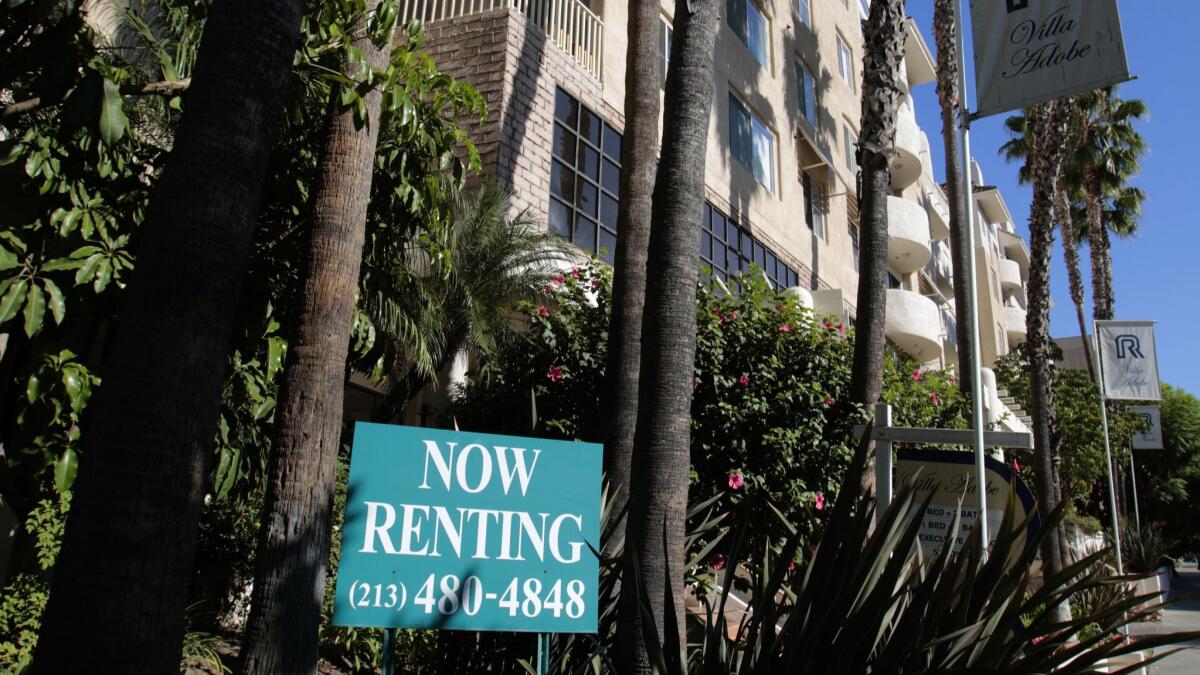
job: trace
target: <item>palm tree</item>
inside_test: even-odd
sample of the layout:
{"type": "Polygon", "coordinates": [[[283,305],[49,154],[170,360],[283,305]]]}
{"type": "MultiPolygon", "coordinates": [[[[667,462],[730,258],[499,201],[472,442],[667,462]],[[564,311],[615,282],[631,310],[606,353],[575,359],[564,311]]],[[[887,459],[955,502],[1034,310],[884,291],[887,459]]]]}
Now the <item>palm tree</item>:
{"type": "Polygon", "coordinates": [[[955,16],[957,0],[934,0],[933,25],[937,50],[937,92],[941,109],[943,145],[946,171],[946,186],[949,194],[950,246],[954,281],[955,326],[958,354],[959,388],[967,396],[972,396],[974,371],[971,364],[971,351],[965,347],[970,344],[972,323],[969,278],[969,246],[965,228],[968,206],[960,197],[963,178],[959,154],[957,118],[960,104],[958,61],[958,38],[955,16]]]}
{"type": "Polygon", "coordinates": [[[624,535],[624,510],[626,502],[637,418],[642,316],[646,287],[646,265],[658,140],[660,63],[657,45],[661,23],[658,4],[644,2],[630,3],[625,88],[625,126],[622,147],[621,199],[618,214],[619,236],[614,264],[613,305],[610,321],[607,373],[609,424],[605,439],[605,474],[609,484],[612,513],[618,514],[605,536],[605,552],[617,550],[624,535]]]}
{"type": "MultiPolygon", "coordinates": [[[[1084,291],[1078,249],[1081,234],[1080,221],[1069,197],[1065,185],[1060,185],[1056,195],[1056,218],[1059,224],[1065,265],[1068,273],[1069,293],[1075,308],[1085,360],[1089,376],[1093,382],[1098,382],[1096,369],[1092,357],[1091,347],[1087,340],[1088,332],[1084,309],[1084,291]]],[[[1061,183],[1066,183],[1067,178],[1065,174],[1061,183]]],[[[1086,225],[1082,230],[1086,232],[1086,225]]]]}
{"type": "Polygon", "coordinates": [[[901,68],[905,55],[904,0],[874,0],[864,27],[864,54],[862,108],[862,130],[859,149],[861,173],[861,233],[854,364],[850,392],[853,401],[869,406],[877,402],[880,396],[884,363],[886,298],[886,263],[888,235],[887,197],[891,192],[891,178],[887,150],[894,145],[898,113],[905,94],[902,88],[901,68]]]}
{"type": "MultiPolygon", "coordinates": [[[[387,260],[367,254],[359,310],[377,331],[392,370],[387,394],[371,415],[374,422],[394,421],[410,400],[460,354],[490,351],[513,330],[512,313],[520,300],[536,298],[557,269],[563,269],[573,254],[567,242],[537,226],[525,211],[511,217],[509,196],[493,186],[485,186],[476,192],[456,194],[445,239],[437,242],[412,241],[398,260],[387,260]],[[431,248],[447,251],[450,265],[445,274],[430,269],[431,248]]],[[[370,363],[357,365],[369,370],[370,363]]]]}
{"type": "MultiPolygon", "coordinates": [[[[1028,285],[1027,348],[1029,352],[1032,413],[1035,452],[1038,459],[1037,490],[1040,508],[1049,513],[1056,509],[1062,498],[1057,479],[1056,455],[1051,442],[1051,428],[1054,417],[1049,329],[1049,273],[1054,234],[1053,209],[1065,151],[1061,140],[1066,132],[1069,110],[1073,104],[1069,99],[1040,104],[1026,113],[1027,168],[1033,190],[1030,218],[1031,267],[1028,285]]],[[[1049,579],[1062,571],[1064,560],[1063,542],[1060,532],[1042,540],[1042,556],[1045,578],[1049,579]]]]}
{"type": "MultiPolygon", "coordinates": [[[[269,464],[251,607],[241,654],[245,673],[316,672],[317,638],[330,533],[329,526],[337,457],[341,436],[345,370],[351,325],[356,302],[383,93],[377,84],[361,94],[365,112],[359,120],[353,106],[344,104],[343,85],[330,88],[330,108],[317,175],[306,275],[280,397],[277,439],[269,464]]],[[[360,53],[361,63],[346,59],[344,73],[353,80],[362,65],[373,75],[386,71],[391,55],[391,31],[380,37],[368,32],[368,22],[381,0],[370,0],[351,22],[351,34],[358,35],[349,48],[360,53]]]]}
{"type": "Polygon", "coordinates": [[[657,272],[647,277],[642,333],[641,370],[626,538],[625,580],[639,580],[623,586],[618,631],[621,673],[652,673],[643,621],[652,620],[660,637],[669,624],[682,644],[685,516],[688,490],[692,383],[696,342],[695,294],[698,275],[696,260],[704,199],[705,156],[715,87],[713,65],[720,2],[716,0],[676,0],[674,38],[666,83],[663,140],[654,189],[647,261],[657,272]],[[639,585],[650,602],[649,614],[644,616],[636,589],[639,585]]]}
{"type": "Polygon", "coordinates": [[[1145,152],[1145,141],[1133,125],[1147,113],[1146,105],[1138,99],[1120,99],[1113,88],[1098,89],[1080,97],[1080,104],[1074,113],[1072,123],[1078,143],[1070,160],[1072,171],[1078,173],[1087,206],[1088,241],[1091,254],[1094,318],[1098,320],[1113,319],[1115,299],[1113,294],[1110,239],[1105,220],[1105,200],[1117,199],[1116,206],[1122,206],[1119,200],[1130,178],[1138,173],[1140,156],[1145,152]]]}
{"type": "Polygon", "coordinates": [[[172,153],[149,206],[136,271],[125,296],[118,326],[103,371],[104,384],[92,405],[85,441],[87,461],[81,468],[34,660],[36,672],[177,672],[185,626],[183,620],[199,518],[207,485],[227,350],[271,148],[285,102],[304,4],[296,0],[237,2],[217,1],[211,9],[172,153]]]}

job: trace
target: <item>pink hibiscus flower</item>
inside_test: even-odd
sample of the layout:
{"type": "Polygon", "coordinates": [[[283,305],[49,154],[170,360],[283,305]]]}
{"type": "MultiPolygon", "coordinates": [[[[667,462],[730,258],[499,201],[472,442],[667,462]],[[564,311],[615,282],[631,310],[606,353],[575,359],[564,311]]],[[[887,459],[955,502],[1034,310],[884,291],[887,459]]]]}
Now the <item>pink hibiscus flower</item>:
{"type": "Polygon", "coordinates": [[[919,382],[923,380],[923,375],[919,369],[914,369],[912,376],[912,380],[915,382],[919,382]]]}
{"type": "Polygon", "coordinates": [[[940,404],[939,403],[939,399],[936,393],[936,392],[930,394],[930,398],[929,399],[931,404],[936,405],[940,404]]]}
{"type": "Polygon", "coordinates": [[[725,568],[725,560],[722,556],[718,556],[713,562],[711,566],[714,571],[719,571],[725,568]]]}
{"type": "Polygon", "coordinates": [[[792,332],[793,328],[790,324],[783,324],[778,329],[780,333],[788,333],[792,332]]]}
{"type": "Polygon", "coordinates": [[[577,266],[571,268],[570,273],[573,278],[578,279],[580,278],[580,270],[577,266]]]}
{"type": "Polygon", "coordinates": [[[1014,471],[1020,472],[1022,467],[1019,461],[1015,457],[1012,461],[1012,467],[1014,471]]]}
{"type": "Polygon", "coordinates": [[[548,370],[546,376],[552,382],[561,382],[564,378],[564,371],[560,366],[552,365],[548,370]]]}
{"type": "Polygon", "coordinates": [[[740,471],[735,471],[730,473],[729,473],[727,482],[730,489],[737,490],[741,489],[745,483],[743,475],[740,471]]]}
{"type": "Polygon", "coordinates": [[[741,387],[746,388],[749,384],[749,378],[747,374],[744,373],[740,376],[738,381],[741,387]]]}
{"type": "Polygon", "coordinates": [[[834,399],[831,397],[827,397],[823,403],[827,406],[833,406],[834,404],[834,399]]]}
{"type": "Polygon", "coordinates": [[[546,305],[542,304],[537,307],[537,314],[542,317],[548,317],[550,313],[546,305]]]}
{"type": "Polygon", "coordinates": [[[824,510],[826,503],[826,499],[823,491],[819,491],[816,495],[814,502],[814,508],[819,511],[824,510]]]}

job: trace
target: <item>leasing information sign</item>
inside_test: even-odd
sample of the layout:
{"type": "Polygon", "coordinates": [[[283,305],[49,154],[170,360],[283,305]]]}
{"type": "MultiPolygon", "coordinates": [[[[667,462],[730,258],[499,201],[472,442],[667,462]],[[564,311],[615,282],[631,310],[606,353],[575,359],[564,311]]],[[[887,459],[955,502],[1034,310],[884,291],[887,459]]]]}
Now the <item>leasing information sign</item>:
{"type": "Polygon", "coordinates": [[[1096,321],[1096,337],[1099,351],[1104,394],[1107,399],[1132,400],[1161,400],[1161,395],[1157,363],[1153,321],[1096,321]]]}
{"type": "Polygon", "coordinates": [[[598,551],[602,452],[601,445],[364,423],[359,422],[355,430],[333,619],[334,625],[551,632],[595,632],[597,624],[598,551]]]}
{"type": "Polygon", "coordinates": [[[1116,0],[971,0],[978,110],[977,115],[982,117],[1020,108],[1062,96],[1130,80],[1116,0]]]}

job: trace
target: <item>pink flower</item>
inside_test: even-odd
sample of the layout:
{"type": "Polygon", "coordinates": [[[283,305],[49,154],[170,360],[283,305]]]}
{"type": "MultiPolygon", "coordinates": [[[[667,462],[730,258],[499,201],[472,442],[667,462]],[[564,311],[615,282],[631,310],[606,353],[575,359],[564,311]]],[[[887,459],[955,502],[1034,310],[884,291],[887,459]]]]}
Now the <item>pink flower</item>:
{"type": "Polygon", "coordinates": [[[740,376],[738,381],[741,387],[746,388],[749,384],[749,378],[747,374],[744,373],[740,376]]]}
{"type": "Polygon", "coordinates": [[[574,279],[580,279],[580,269],[576,266],[571,268],[570,273],[574,279]]]}
{"type": "Polygon", "coordinates": [[[935,391],[934,393],[931,393],[929,399],[931,404],[935,405],[939,405],[939,399],[935,391]]]}
{"type": "Polygon", "coordinates": [[[819,511],[824,510],[826,503],[826,499],[823,491],[819,491],[816,495],[814,502],[814,508],[819,511]]]}
{"type": "Polygon", "coordinates": [[[719,571],[725,568],[725,560],[722,556],[718,556],[713,562],[711,566],[714,571],[719,571]]]}
{"type": "Polygon", "coordinates": [[[553,285],[549,284],[547,284],[543,289],[544,293],[548,295],[553,294],[555,289],[553,285]]]}
{"type": "Polygon", "coordinates": [[[1020,472],[1022,467],[1020,463],[1015,457],[1012,462],[1012,466],[1014,471],[1020,472]]]}
{"type": "Polygon", "coordinates": [[[912,376],[912,380],[915,382],[919,382],[923,380],[923,375],[919,369],[914,369],[912,376]]]}
{"type": "Polygon", "coordinates": [[[546,376],[552,382],[561,382],[564,378],[564,370],[559,366],[553,365],[549,367],[546,376]]]}
{"type": "Polygon", "coordinates": [[[834,324],[827,320],[823,322],[823,324],[824,328],[828,329],[833,328],[834,324]]]}
{"type": "Polygon", "coordinates": [[[823,403],[827,406],[833,406],[834,404],[834,399],[831,397],[827,397],[823,403]]]}
{"type": "Polygon", "coordinates": [[[789,573],[790,573],[794,572],[796,568],[796,564],[794,560],[790,561],[787,568],[789,573]]]}
{"type": "Polygon", "coordinates": [[[790,324],[783,324],[778,329],[780,333],[788,333],[792,332],[793,328],[790,324]]]}
{"type": "Polygon", "coordinates": [[[839,332],[845,333],[845,327],[843,323],[842,322],[838,322],[836,326],[839,332]]]}
{"type": "Polygon", "coordinates": [[[550,313],[546,305],[542,304],[537,307],[537,314],[542,317],[548,317],[550,313]]]}
{"type": "Polygon", "coordinates": [[[599,289],[600,285],[600,279],[598,278],[593,278],[591,283],[591,287],[593,291],[599,289]]]}
{"type": "Polygon", "coordinates": [[[730,489],[736,490],[741,489],[745,483],[743,475],[740,470],[729,473],[727,482],[730,489]]]}

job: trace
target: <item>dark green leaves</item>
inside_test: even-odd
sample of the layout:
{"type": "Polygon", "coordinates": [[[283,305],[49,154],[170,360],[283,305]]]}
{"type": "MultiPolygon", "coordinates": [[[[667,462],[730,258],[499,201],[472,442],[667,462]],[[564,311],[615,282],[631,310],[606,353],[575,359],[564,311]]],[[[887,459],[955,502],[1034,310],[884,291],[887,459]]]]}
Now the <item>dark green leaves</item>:
{"type": "Polygon", "coordinates": [[[103,83],[103,93],[101,104],[99,120],[99,129],[101,137],[106,143],[114,144],[120,140],[128,127],[129,121],[124,111],[122,99],[119,86],[114,82],[106,78],[103,83]]]}

